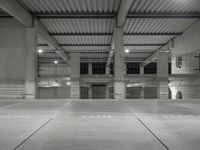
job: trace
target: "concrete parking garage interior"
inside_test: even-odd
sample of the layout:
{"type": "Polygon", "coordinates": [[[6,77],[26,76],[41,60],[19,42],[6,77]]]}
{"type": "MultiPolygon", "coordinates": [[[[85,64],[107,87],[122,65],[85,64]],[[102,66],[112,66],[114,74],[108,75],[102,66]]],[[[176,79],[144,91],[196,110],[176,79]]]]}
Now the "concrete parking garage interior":
{"type": "Polygon", "coordinates": [[[200,0],[194,0],[0,0],[0,150],[137,150],[200,150],[200,32],[200,0]]]}

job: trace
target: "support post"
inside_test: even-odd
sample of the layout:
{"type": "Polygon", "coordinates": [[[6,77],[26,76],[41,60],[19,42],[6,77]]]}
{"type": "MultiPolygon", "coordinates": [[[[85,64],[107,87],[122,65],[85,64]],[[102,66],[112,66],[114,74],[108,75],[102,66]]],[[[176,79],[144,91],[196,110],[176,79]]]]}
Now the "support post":
{"type": "Polygon", "coordinates": [[[168,99],[168,54],[169,53],[165,52],[160,51],[158,54],[157,63],[157,73],[158,85],[158,89],[157,87],[158,91],[157,92],[159,100],[160,99],[168,99]]]}
{"type": "Polygon", "coordinates": [[[35,99],[37,96],[37,61],[37,26],[37,21],[33,24],[35,25],[31,28],[27,28],[26,31],[26,70],[25,87],[25,98],[28,99],[35,99]]]}
{"type": "Polygon", "coordinates": [[[80,54],[72,53],[71,56],[70,64],[71,68],[71,81],[70,96],[71,99],[80,99],[80,54]]]}
{"type": "Polygon", "coordinates": [[[114,42],[114,72],[115,70],[114,79],[114,98],[117,99],[124,99],[125,97],[125,91],[124,74],[124,49],[123,44],[124,46],[123,35],[124,35],[123,28],[114,28],[114,34],[113,38],[114,42]]]}

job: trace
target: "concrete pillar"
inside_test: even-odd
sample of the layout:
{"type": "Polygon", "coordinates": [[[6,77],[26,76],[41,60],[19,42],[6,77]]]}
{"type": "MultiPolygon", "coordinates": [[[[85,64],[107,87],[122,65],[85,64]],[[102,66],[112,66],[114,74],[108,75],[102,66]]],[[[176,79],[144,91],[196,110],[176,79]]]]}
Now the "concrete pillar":
{"type": "Polygon", "coordinates": [[[27,28],[26,31],[26,70],[25,87],[25,95],[26,99],[35,99],[37,95],[37,25],[35,22],[35,26],[32,28],[27,28]]]}
{"type": "Polygon", "coordinates": [[[158,53],[157,62],[157,71],[158,87],[158,98],[161,99],[168,99],[168,55],[170,55],[166,52],[160,52],[158,53]]]}
{"type": "Polygon", "coordinates": [[[88,63],[88,74],[91,75],[92,75],[92,63],[88,63]]]}
{"type": "Polygon", "coordinates": [[[110,86],[106,85],[106,94],[105,98],[108,99],[109,99],[109,87],[110,86]]]}
{"type": "Polygon", "coordinates": [[[106,65],[106,75],[109,75],[110,74],[110,70],[109,65],[106,65]]]}
{"type": "Polygon", "coordinates": [[[70,66],[71,70],[71,81],[70,96],[71,99],[80,99],[80,54],[74,53],[72,53],[71,56],[70,64],[71,68],[70,66]]]}
{"type": "Polygon", "coordinates": [[[142,63],[140,63],[140,74],[143,75],[144,75],[144,65],[143,67],[142,63]]]}
{"type": "Polygon", "coordinates": [[[92,99],[92,85],[89,86],[89,92],[88,90],[89,95],[89,99],[92,99]]]}
{"type": "Polygon", "coordinates": [[[144,91],[144,87],[142,86],[140,90],[140,98],[143,99],[145,98],[144,91]]]}
{"type": "Polygon", "coordinates": [[[117,99],[124,99],[125,97],[125,91],[124,74],[124,47],[123,34],[124,36],[123,28],[114,28],[114,34],[113,38],[114,44],[114,72],[115,70],[114,77],[114,98],[117,99]]]}

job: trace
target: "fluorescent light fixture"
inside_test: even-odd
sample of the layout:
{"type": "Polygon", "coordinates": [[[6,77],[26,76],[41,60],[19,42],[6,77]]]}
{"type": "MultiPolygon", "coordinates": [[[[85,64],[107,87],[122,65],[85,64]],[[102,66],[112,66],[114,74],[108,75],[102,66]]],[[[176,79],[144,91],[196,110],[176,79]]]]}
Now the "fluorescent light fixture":
{"type": "Polygon", "coordinates": [[[71,82],[67,82],[67,85],[71,85],[71,82]]]}
{"type": "Polygon", "coordinates": [[[42,49],[38,49],[38,53],[43,53],[43,50],[42,49]]]}
{"type": "Polygon", "coordinates": [[[129,49],[125,49],[125,53],[129,53],[131,51],[129,49]]]}
{"type": "Polygon", "coordinates": [[[58,60],[57,62],[55,59],[54,64],[58,64],[58,60]]]}

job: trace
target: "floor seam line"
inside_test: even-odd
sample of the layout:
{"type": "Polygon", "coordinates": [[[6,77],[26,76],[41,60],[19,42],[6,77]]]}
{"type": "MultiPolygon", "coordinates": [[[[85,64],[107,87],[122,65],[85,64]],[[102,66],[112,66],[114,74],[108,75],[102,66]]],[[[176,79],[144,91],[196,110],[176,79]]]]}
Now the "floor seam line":
{"type": "Polygon", "coordinates": [[[162,145],[166,150],[170,150],[168,146],[153,132],[140,118],[140,117],[131,110],[128,105],[124,104],[128,109],[129,112],[137,119],[148,132],[162,145]]]}
{"type": "Polygon", "coordinates": [[[15,150],[16,150],[21,146],[27,141],[34,135],[39,131],[45,126],[49,123],[60,113],[66,108],[70,107],[74,101],[74,100],[69,103],[71,104],[67,104],[65,105],[58,111],[53,115],[51,115],[53,116],[49,119],[42,125],[32,133],[26,138],[16,146],[12,149],[15,150]]]}

